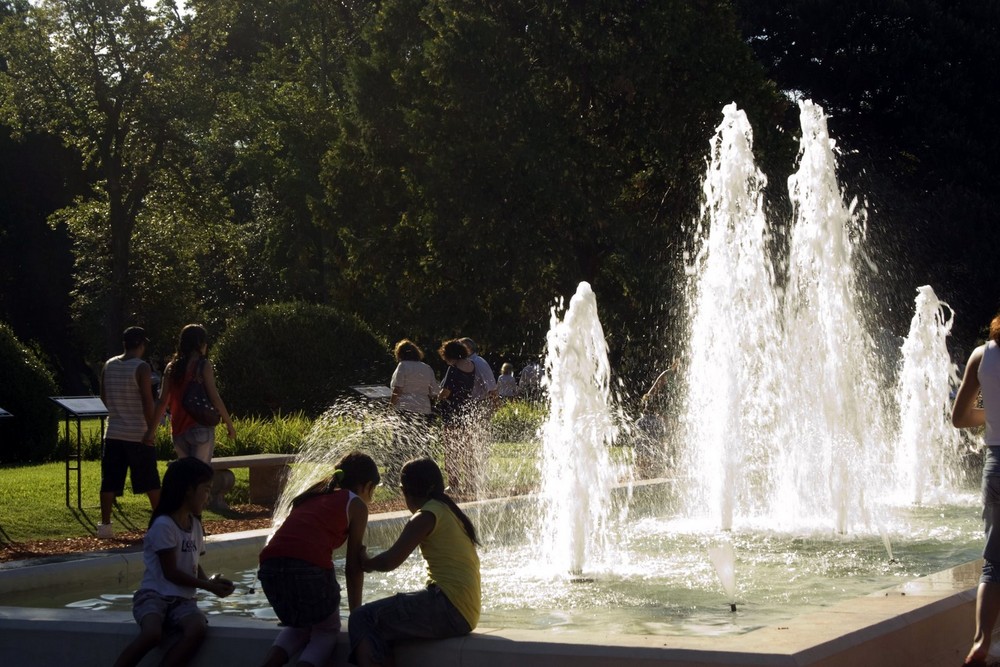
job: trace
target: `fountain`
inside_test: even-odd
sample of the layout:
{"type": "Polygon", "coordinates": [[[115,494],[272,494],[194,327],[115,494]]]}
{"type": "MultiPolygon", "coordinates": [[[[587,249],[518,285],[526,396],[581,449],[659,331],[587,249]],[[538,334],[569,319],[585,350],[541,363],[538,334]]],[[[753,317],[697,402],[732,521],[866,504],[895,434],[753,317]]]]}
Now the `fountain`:
{"type": "Polygon", "coordinates": [[[936,501],[956,486],[960,452],[964,449],[964,433],[950,426],[951,394],[956,391],[961,380],[946,347],[946,338],[951,329],[954,315],[947,304],[940,301],[930,285],[918,288],[909,333],[902,347],[903,362],[896,389],[896,399],[900,412],[900,425],[894,460],[900,487],[909,501],[921,505],[929,491],[936,501]]]}
{"type": "MultiPolygon", "coordinates": [[[[551,403],[538,457],[542,483],[538,496],[470,503],[466,508],[483,530],[484,627],[469,638],[408,648],[400,664],[459,661],[481,664],[674,664],[845,664],[851,661],[905,664],[952,659],[970,633],[976,567],[959,567],[923,581],[915,578],[975,559],[979,540],[974,495],[957,493],[952,447],[943,409],[953,368],[945,363],[944,339],[951,322],[929,288],[920,289],[896,389],[880,386],[875,351],[856,296],[860,288],[853,266],[864,238],[866,216],[855,200],[847,204],[835,177],[835,150],[820,107],[804,101],[798,171],[788,182],[795,215],[789,230],[776,230],[764,214],[764,176],[753,163],[751,129],[742,111],[729,104],[714,137],[704,185],[705,202],[686,261],[689,276],[688,347],[683,356],[685,408],[672,446],[681,459],[673,478],[629,482],[627,447],[618,441],[623,418],[610,389],[610,370],[594,292],[581,283],[561,319],[553,308],[545,379],[551,403]],[[925,473],[902,465],[916,453],[936,462],[925,473]],[[793,606],[800,599],[834,607],[835,614],[793,606]],[[899,419],[885,405],[899,401],[899,419]],[[898,424],[917,421],[910,431],[898,424]]],[[[340,453],[355,447],[388,454],[400,429],[386,416],[360,410],[362,428],[344,428],[343,409],[320,419],[285,494],[289,499],[327,472],[340,453]]],[[[398,591],[420,586],[423,570],[417,563],[371,585],[398,591]]],[[[373,521],[371,543],[384,546],[407,516],[403,513],[373,521]]],[[[237,625],[213,615],[211,641],[242,642],[237,625]]],[[[404,440],[410,453],[434,452],[434,443],[404,440]]],[[[254,636],[274,637],[270,624],[254,636]]]]}
{"type": "MultiPolygon", "coordinates": [[[[862,320],[854,262],[865,237],[866,215],[855,199],[847,204],[836,180],[835,147],[821,109],[808,101],[800,103],[802,130],[798,169],[788,182],[795,217],[787,234],[787,248],[777,241],[764,216],[760,193],[766,181],[753,164],[751,131],[743,113],[728,105],[715,139],[705,184],[705,200],[693,250],[688,255],[689,292],[687,392],[679,447],[689,474],[686,492],[688,512],[700,512],[723,531],[758,519],[790,530],[826,528],[842,534],[874,528],[898,476],[892,463],[897,419],[884,409],[887,387],[880,386],[875,345],[862,320]]],[[[912,346],[904,349],[908,368],[947,377],[939,361],[933,365],[912,346]]],[[[924,411],[921,427],[934,420],[937,432],[949,428],[940,411],[918,402],[912,408],[924,411]]],[[[937,332],[936,359],[947,354],[942,334],[937,332]]],[[[942,450],[952,445],[939,440],[929,445],[942,450]]],[[[943,465],[939,480],[948,478],[943,465]]]]}
{"type": "MultiPolygon", "coordinates": [[[[615,543],[610,537],[614,532],[611,518],[627,510],[627,502],[622,502],[611,492],[626,476],[631,467],[612,459],[609,449],[618,433],[610,387],[611,372],[603,330],[598,316],[596,298],[589,284],[585,282],[580,284],[562,320],[558,318],[557,308],[553,308],[547,342],[544,385],[549,399],[548,417],[542,428],[543,444],[540,465],[542,517],[539,533],[543,536],[541,551],[555,571],[581,577],[585,565],[601,561],[615,543]]],[[[618,516],[620,526],[625,517],[618,516]]]]}

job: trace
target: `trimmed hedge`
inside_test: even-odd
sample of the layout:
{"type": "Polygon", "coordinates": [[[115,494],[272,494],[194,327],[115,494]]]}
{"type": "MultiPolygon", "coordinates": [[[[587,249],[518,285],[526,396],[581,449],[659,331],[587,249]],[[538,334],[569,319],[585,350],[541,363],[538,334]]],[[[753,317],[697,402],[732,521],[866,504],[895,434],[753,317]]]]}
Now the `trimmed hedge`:
{"type": "Polygon", "coordinates": [[[261,306],[230,324],[212,354],[219,380],[220,391],[229,409],[237,414],[263,416],[282,413],[301,412],[310,417],[317,416],[340,396],[348,393],[350,385],[376,383],[387,384],[393,367],[387,344],[359,319],[328,306],[293,302],[261,306]]]}
{"type": "Polygon", "coordinates": [[[0,463],[43,462],[51,459],[56,450],[59,418],[58,407],[48,398],[58,394],[57,385],[52,374],[35,352],[20,342],[7,324],[0,323],[0,390],[0,406],[14,416],[0,420],[0,463]]]}

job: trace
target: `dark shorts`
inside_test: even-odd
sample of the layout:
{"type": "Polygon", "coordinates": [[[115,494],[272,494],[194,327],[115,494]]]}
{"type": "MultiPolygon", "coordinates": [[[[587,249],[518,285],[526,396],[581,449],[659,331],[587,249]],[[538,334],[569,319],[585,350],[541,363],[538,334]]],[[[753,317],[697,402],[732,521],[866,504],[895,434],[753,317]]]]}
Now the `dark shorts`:
{"type": "Polygon", "coordinates": [[[373,662],[384,665],[386,656],[390,653],[394,642],[412,639],[442,639],[466,635],[472,631],[467,621],[437,585],[430,585],[425,590],[409,593],[399,593],[394,596],[362,605],[351,612],[348,626],[351,648],[350,661],[354,662],[354,652],[362,640],[367,638],[371,645],[373,662]]]}
{"type": "Polygon", "coordinates": [[[157,465],[155,447],[146,444],[106,438],[103,445],[101,465],[102,474],[101,493],[113,492],[117,496],[123,495],[125,484],[126,473],[130,472],[133,492],[137,494],[160,489],[160,481],[157,465]]]}
{"type": "Polygon", "coordinates": [[[208,624],[205,615],[198,607],[195,599],[176,596],[164,596],[151,589],[138,589],[133,596],[133,616],[137,623],[141,624],[144,617],[150,614],[156,614],[160,616],[166,629],[170,629],[179,626],[181,620],[189,616],[198,615],[208,624]]]}
{"type": "Polygon", "coordinates": [[[261,564],[258,575],[262,588],[276,615],[284,625],[297,628],[305,628],[317,624],[340,611],[340,590],[333,568],[325,569],[301,560],[290,558],[269,558],[261,564]]]}

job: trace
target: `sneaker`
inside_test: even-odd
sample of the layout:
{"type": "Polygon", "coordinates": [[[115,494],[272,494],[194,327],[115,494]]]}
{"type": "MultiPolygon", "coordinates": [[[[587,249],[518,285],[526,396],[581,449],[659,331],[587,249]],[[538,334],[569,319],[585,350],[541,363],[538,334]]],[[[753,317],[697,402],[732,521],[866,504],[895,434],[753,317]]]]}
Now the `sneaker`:
{"type": "Polygon", "coordinates": [[[108,523],[109,524],[98,524],[96,536],[100,539],[114,539],[114,533],[112,524],[108,523]]]}

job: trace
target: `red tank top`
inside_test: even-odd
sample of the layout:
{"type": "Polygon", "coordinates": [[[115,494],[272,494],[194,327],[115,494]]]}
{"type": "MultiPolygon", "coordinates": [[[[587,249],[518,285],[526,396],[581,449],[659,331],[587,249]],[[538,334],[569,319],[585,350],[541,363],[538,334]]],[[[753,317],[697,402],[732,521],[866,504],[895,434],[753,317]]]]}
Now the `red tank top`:
{"type": "Polygon", "coordinates": [[[194,371],[185,374],[183,381],[179,387],[171,387],[169,399],[171,430],[172,435],[176,436],[182,434],[194,426],[200,426],[183,407],[183,399],[189,384],[194,379],[194,373],[199,368],[196,363],[194,371]]]}
{"type": "Polygon", "coordinates": [[[293,508],[278,530],[261,552],[259,558],[261,563],[267,559],[280,557],[293,558],[305,561],[325,569],[333,568],[332,552],[347,540],[349,525],[348,507],[355,494],[342,488],[331,492],[310,498],[293,508]]]}

